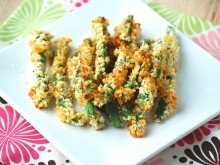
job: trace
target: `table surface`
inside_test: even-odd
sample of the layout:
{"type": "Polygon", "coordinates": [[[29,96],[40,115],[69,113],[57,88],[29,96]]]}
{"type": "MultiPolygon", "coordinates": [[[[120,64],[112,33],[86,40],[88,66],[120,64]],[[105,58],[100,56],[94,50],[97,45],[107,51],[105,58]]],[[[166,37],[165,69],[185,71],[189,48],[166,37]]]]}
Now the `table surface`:
{"type": "MultiPolygon", "coordinates": [[[[220,24],[220,0],[174,0],[154,0],[156,1],[165,4],[167,4],[167,6],[175,8],[181,11],[183,11],[198,17],[220,24]]],[[[0,0],[0,24],[2,24],[15,10],[22,2],[24,0],[0,0]]]]}

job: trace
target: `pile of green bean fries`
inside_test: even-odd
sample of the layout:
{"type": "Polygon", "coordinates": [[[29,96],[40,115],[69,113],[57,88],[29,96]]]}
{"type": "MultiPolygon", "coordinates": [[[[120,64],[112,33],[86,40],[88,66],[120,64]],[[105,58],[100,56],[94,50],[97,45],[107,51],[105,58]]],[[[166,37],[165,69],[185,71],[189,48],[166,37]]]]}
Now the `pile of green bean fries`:
{"type": "Polygon", "coordinates": [[[159,123],[168,116],[177,107],[177,96],[175,96],[176,80],[177,71],[176,64],[178,59],[179,49],[178,43],[174,27],[168,26],[166,33],[163,38],[151,37],[140,40],[141,24],[135,22],[133,15],[128,15],[120,24],[114,28],[114,34],[112,37],[108,30],[109,22],[106,18],[99,16],[92,21],[91,28],[91,36],[83,40],[81,45],[76,48],[73,55],[69,55],[70,48],[69,43],[73,41],[69,38],[63,37],[52,42],[53,35],[46,31],[40,30],[33,31],[30,43],[31,49],[31,60],[33,64],[36,78],[34,85],[30,89],[29,95],[37,108],[42,109],[48,106],[52,97],[56,99],[56,110],[60,121],[78,126],[86,126],[90,125],[96,130],[102,130],[105,126],[105,116],[114,127],[121,128],[126,124],[130,134],[134,137],[144,137],[147,123],[146,114],[150,112],[154,112],[154,120],[159,123]],[[76,102],[83,107],[79,110],[75,109],[76,102]]]}

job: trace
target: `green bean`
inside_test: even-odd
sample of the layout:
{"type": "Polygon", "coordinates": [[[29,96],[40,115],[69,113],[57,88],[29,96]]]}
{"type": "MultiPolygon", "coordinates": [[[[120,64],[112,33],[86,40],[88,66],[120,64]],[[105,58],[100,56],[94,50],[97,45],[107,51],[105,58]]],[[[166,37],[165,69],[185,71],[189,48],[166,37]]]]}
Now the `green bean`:
{"type": "Polygon", "coordinates": [[[94,107],[95,109],[94,105],[90,99],[87,103],[86,107],[85,105],[86,114],[89,116],[94,116],[95,115],[94,112],[94,107]]]}
{"type": "Polygon", "coordinates": [[[108,118],[112,126],[113,125],[115,127],[119,128],[123,127],[123,124],[117,113],[116,113],[118,110],[116,105],[115,102],[109,102],[111,103],[107,103],[104,108],[105,109],[104,111],[108,118]]]}

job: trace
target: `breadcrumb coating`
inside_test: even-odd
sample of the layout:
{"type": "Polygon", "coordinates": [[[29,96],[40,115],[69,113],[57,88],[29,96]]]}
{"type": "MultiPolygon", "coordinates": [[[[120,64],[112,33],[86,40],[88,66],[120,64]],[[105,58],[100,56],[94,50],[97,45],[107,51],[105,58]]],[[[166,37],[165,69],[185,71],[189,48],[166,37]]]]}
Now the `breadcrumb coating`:
{"type": "Polygon", "coordinates": [[[114,95],[118,100],[119,103],[122,104],[131,100],[134,96],[140,84],[140,83],[143,79],[145,77],[149,75],[149,68],[151,65],[151,60],[149,56],[149,46],[145,40],[141,42],[140,47],[139,49],[135,51],[133,56],[132,57],[135,65],[131,72],[131,73],[129,76],[129,78],[125,85],[123,87],[119,87],[116,91],[114,95]]]}
{"type": "Polygon", "coordinates": [[[94,79],[97,80],[101,81],[102,78],[106,71],[107,64],[110,62],[110,57],[108,57],[107,50],[108,49],[107,46],[110,39],[110,34],[108,31],[107,27],[109,24],[109,20],[104,17],[99,16],[92,21],[91,30],[92,28],[92,39],[96,49],[95,52],[95,72],[94,79]]]}
{"type": "Polygon", "coordinates": [[[155,122],[159,122],[169,116],[172,111],[177,108],[177,96],[175,96],[176,80],[177,71],[176,64],[179,54],[179,49],[178,42],[176,36],[176,34],[174,28],[168,26],[166,35],[164,37],[164,45],[167,46],[167,56],[166,60],[164,64],[165,66],[163,72],[163,82],[161,86],[162,86],[159,90],[160,98],[158,103],[158,107],[156,111],[155,118],[155,122]]]}
{"type": "Polygon", "coordinates": [[[144,137],[145,133],[146,123],[147,125],[147,120],[144,113],[143,114],[143,110],[137,108],[137,107],[131,110],[124,105],[119,107],[119,111],[122,116],[123,119],[126,123],[128,127],[129,133],[130,131],[131,136],[141,138],[139,137],[144,137]]]}
{"type": "Polygon", "coordinates": [[[99,85],[98,90],[99,94],[97,95],[96,96],[94,100],[94,104],[99,107],[103,106],[104,105],[113,98],[115,91],[118,88],[125,84],[127,77],[128,69],[130,68],[131,70],[134,66],[134,62],[132,62],[133,57],[132,59],[133,54],[138,48],[136,44],[133,44],[129,45],[124,45],[115,50],[115,54],[118,54],[117,60],[116,60],[114,68],[112,72],[110,73],[102,80],[103,84],[99,85]]]}
{"type": "Polygon", "coordinates": [[[140,30],[140,25],[139,23],[135,23],[134,20],[133,15],[128,15],[119,26],[116,26],[114,30],[115,32],[115,37],[117,37],[122,40],[129,42],[135,41],[139,38],[140,32],[141,28],[140,30]]]}
{"type": "Polygon", "coordinates": [[[56,40],[55,43],[56,54],[51,68],[51,73],[53,76],[53,89],[52,93],[56,99],[56,106],[55,110],[57,110],[58,118],[59,116],[60,120],[64,122],[73,124],[77,126],[86,125],[88,121],[85,115],[76,111],[71,100],[68,96],[68,85],[66,81],[65,69],[66,65],[66,57],[69,50],[70,49],[68,44],[72,41],[71,39],[62,37],[56,40]]]}
{"type": "Polygon", "coordinates": [[[155,80],[150,77],[146,77],[142,80],[141,85],[139,89],[139,93],[137,97],[136,102],[141,109],[147,112],[149,112],[152,108],[154,104],[154,100],[157,95],[157,86],[155,84],[155,80]]]}
{"type": "Polygon", "coordinates": [[[67,73],[70,83],[71,88],[73,89],[74,95],[78,103],[82,105],[85,112],[86,117],[89,122],[88,122],[95,130],[99,130],[103,129],[105,125],[105,121],[103,116],[101,115],[93,104],[92,101],[94,97],[94,92],[93,92],[96,87],[96,85],[94,81],[94,65],[93,61],[95,60],[95,49],[94,42],[89,38],[85,38],[87,39],[84,39],[82,44],[77,48],[75,53],[73,57],[69,59],[68,60],[67,69],[67,73]]]}
{"type": "Polygon", "coordinates": [[[126,80],[127,71],[126,67],[116,67],[118,68],[114,68],[112,73],[108,74],[109,75],[105,78],[103,80],[104,85],[99,85],[98,89],[98,93],[96,95],[94,99],[94,105],[99,106],[97,107],[102,107],[104,105],[113,98],[114,92],[116,88],[122,86],[123,84],[126,80]]]}
{"type": "Polygon", "coordinates": [[[51,57],[53,53],[51,48],[51,44],[50,41],[53,37],[49,32],[36,30],[32,32],[32,34],[31,39],[29,44],[32,50],[31,53],[31,60],[34,66],[34,71],[36,78],[34,86],[32,86],[30,90],[29,95],[32,99],[36,107],[40,109],[48,106],[50,101],[49,83],[49,79],[47,74],[46,73],[46,65],[48,57],[51,57]]]}

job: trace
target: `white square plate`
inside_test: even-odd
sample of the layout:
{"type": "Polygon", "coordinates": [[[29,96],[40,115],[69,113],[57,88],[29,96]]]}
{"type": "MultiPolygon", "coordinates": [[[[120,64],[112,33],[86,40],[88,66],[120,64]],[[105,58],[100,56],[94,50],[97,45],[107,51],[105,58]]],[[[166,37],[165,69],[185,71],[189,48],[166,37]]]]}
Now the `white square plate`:
{"type": "MultiPolygon", "coordinates": [[[[57,118],[55,111],[38,111],[28,96],[28,92],[31,84],[25,85],[25,82],[33,79],[32,66],[30,59],[29,37],[5,49],[0,52],[0,95],[8,101],[22,115],[52,143],[71,160],[76,164],[85,165],[92,164],[90,165],[135,164],[140,163],[156,154],[216,115],[220,113],[220,63],[207,53],[178,31],[177,33],[181,49],[180,53],[178,79],[177,82],[177,94],[179,98],[178,107],[174,114],[161,124],[153,124],[148,126],[146,137],[141,139],[136,139],[131,137],[126,129],[116,129],[112,127],[108,127],[102,131],[94,131],[90,128],[75,127],[70,125],[61,123],[57,118]],[[17,68],[13,69],[14,64],[17,68]]],[[[47,28],[57,38],[62,36],[71,37],[73,40],[72,46],[75,47],[81,43],[84,38],[90,35],[90,25],[92,20],[98,16],[106,16],[110,21],[110,31],[113,32],[113,28],[117,25],[129,14],[133,14],[136,21],[141,23],[142,32],[142,36],[148,36],[153,35],[162,37],[165,33],[168,23],[151,9],[143,2],[138,0],[94,0],[81,9],[70,14],[47,28]]]]}

